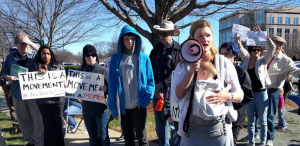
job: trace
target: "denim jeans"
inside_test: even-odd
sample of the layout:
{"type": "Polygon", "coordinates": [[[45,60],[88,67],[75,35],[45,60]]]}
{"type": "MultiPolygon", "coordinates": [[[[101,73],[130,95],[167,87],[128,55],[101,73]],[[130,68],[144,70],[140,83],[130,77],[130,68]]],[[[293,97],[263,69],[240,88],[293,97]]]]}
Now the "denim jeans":
{"type": "Polygon", "coordinates": [[[268,89],[268,98],[269,96],[268,108],[267,123],[268,129],[267,136],[267,140],[272,140],[273,142],[274,138],[275,130],[274,131],[275,124],[275,120],[276,112],[279,100],[279,89],[274,89],[270,88],[272,89],[268,89]]]}
{"type": "Polygon", "coordinates": [[[263,92],[253,92],[254,96],[254,99],[250,102],[247,105],[248,124],[248,129],[249,143],[255,143],[254,140],[255,116],[255,112],[257,112],[258,117],[260,121],[259,120],[260,126],[260,137],[261,141],[260,143],[261,145],[265,145],[266,144],[267,128],[267,117],[268,103],[268,99],[267,92],[265,91],[263,92]]]}
{"type": "Polygon", "coordinates": [[[125,142],[125,146],[135,146],[134,137],[134,130],[135,128],[136,136],[139,142],[139,146],[149,146],[148,140],[147,138],[146,127],[147,109],[145,108],[140,107],[136,107],[132,109],[125,109],[125,114],[121,114],[121,122],[122,132],[124,135],[125,142]]]}
{"type": "Polygon", "coordinates": [[[170,124],[171,132],[171,138],[172,146],[180,146],[181,138],[182,137],[177,134],[178,129],[178,125],[179,123],[174,121],[170,123],[168,124],[170,124]]]}
{"type": "Polygon", "coordinates": [[[258,123],[259,119],[257,115],[257,112],[255,112],[255,136],[259,135],[258,134],[258,123]]]}
{"type": "Polygon", "coordinates": [[[281,114],[278,108],[278,126],[282,127],[286,127],[286,123],[284,117],[286,111],[285,107],[283,107],[283,111],[281,114]]]}
{"type": "Polygon", "coordinates": [[[155,117],[156,129],[156,133],[159,140],[159,146],[170,146],[169,141],[169,126],[168,128],[169,123],[168,122],[166,117],[165,119],[164,113],[164,109],[163,109],[160,111],[156,111],[155,109],[157,102],[159,99],[155,97],[153,97],[153,105],[155,117]]]}
{"type": "Polygon", "coordinates": [[[98,144],[97,134],[99,133],[100,141],[101,141],[101,146],[110,146],[110,141],[108,133],[108,125],[110,116],[109,112],[105,112],[101,114],[91,114],[83,113],[83,116],[84,120],[89,136],[89,142],[90,146],[99,146],[100,144],[98,144]]]}
{"type": "MultiPolygon", "coordinates": [[[[71,100],[69,102],[69,109],[68,113],[70,114],[75,113],[82,113],[82,108],[81,104],[75,101],[71,100]]],[[[70,115],[72,116],[68,116],[68,124],[70,127],[70,128],[74,129],[76,127],[77,123],[74,119],[74,116],[70,115]]],[[[65,108],[63,115],[64,119],[66,119],[67,109],[65,108]]],[[[66,104],[65,106],[67,106],[66,104]]]]}

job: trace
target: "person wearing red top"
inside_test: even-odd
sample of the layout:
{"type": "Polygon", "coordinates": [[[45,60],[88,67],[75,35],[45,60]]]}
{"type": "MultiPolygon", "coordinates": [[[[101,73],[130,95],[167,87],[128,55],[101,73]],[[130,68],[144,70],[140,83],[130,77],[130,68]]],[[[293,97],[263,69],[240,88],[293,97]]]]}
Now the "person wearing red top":
{"type": "Polygon", "coordinates": [[[285,112],[284,99],[284,95],[283,97],[284,92],[283,88],[280,88],[279,91],[279,95],[278,110],[278,125],[274,128],[282,130],[287,129],[287,127],[284,117],[285,112]]]}

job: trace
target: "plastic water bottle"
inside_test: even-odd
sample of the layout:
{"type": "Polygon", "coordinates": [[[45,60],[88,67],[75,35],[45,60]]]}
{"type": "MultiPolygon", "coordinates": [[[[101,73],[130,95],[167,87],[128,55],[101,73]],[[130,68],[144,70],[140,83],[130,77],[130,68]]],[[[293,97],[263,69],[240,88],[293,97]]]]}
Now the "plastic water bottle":
{"type": "Polygon", "coordinates": [[[155,109],[155,110],[160,111],[162,110],[164,103],[164,98],[162,97],[161,96],[157,103],[155,109]]]}

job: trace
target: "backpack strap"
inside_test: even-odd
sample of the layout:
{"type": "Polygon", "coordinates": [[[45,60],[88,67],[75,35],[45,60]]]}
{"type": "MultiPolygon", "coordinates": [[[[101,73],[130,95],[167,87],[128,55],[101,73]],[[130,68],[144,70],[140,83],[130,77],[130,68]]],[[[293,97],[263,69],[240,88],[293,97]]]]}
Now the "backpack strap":
{"type": "Polygon", "coordinates": [[[218,79],[217,79],[219,82],[219,86],[221,89],[222,91],[225,87],[224,86],[225,76],[224,71],[225,73],[224,64],[225,59],[223,55],[215,55],[214,60],[214,62],[217,72],[218,79]]]}

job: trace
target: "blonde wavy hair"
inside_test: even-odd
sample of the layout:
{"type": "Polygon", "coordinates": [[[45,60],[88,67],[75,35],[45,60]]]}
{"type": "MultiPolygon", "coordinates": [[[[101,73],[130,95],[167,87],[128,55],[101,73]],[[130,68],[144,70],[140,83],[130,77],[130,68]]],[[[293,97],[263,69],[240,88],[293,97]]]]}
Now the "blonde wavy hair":
{"type": "MultiPolygon", "coordinates": [[[[190,34],[188,39],[194,39],[194,36],[196,29],[201,28],[208,27],[212,32],[212,36],[213,34],[213,30],[210,22],[206,20],[200,19],[199,20],[193,23],[190,29],[190,34]]],[[[213,59],[214,57],[218,52],[214,43],[214,41],[212,38],[212,42],[209,54],[210,58],[213,59]]],[[[181,56],[180,58],[180,63],[183,63],[184,61],[184,60],[181,56]]]]}

